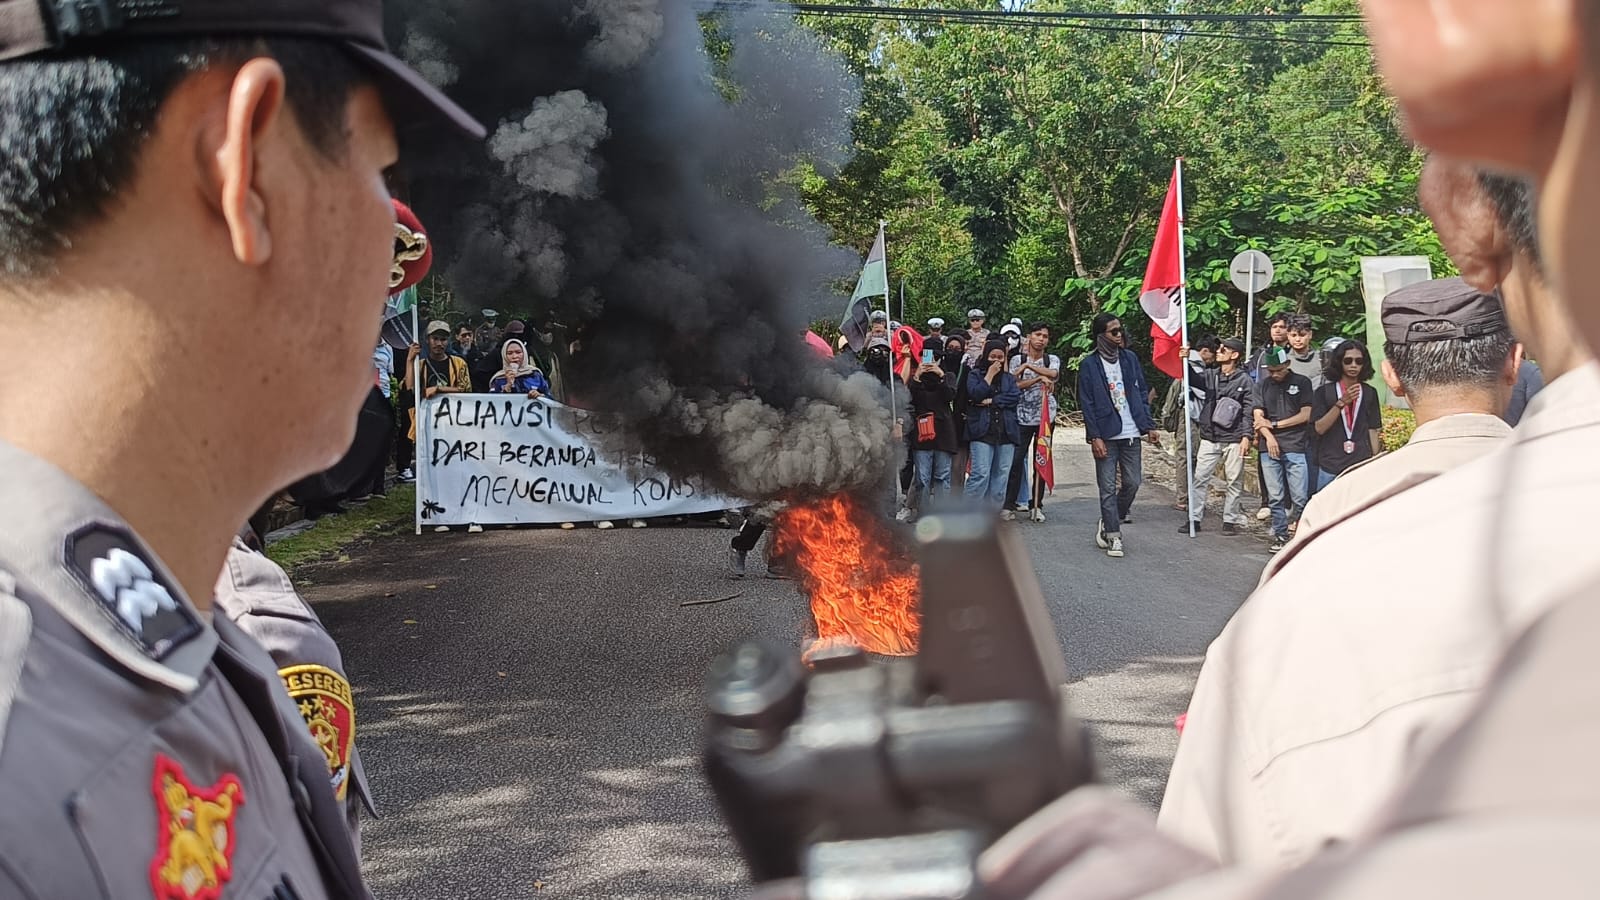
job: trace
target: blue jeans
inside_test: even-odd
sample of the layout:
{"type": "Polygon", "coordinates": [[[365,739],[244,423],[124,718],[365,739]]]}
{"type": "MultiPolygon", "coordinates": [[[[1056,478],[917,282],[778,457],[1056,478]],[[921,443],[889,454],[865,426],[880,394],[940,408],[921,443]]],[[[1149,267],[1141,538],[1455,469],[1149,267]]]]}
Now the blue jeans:
{"type": "Polygon", "coordinates": [[[1142,483],[1142,448],[1140,438],[1106,440],[1107,458],[1095,460],[1095,464],[1103,528],[1108,535],[1119,534],[1122,521],[1129,513],[1142,483]],[[1119,469],[1121,474],[1121,490],[1116,489],[1119,469]]]}
{"type": "Polygon", "coordinates": [[[942,451],[931,450],[916,450],[914,455],[916,476],[912,487],[914,503],[908,503],[912,508],[921,509],[925,489],[928,497],[943,495],[948,496],[952,490],[951,481],[953,455],[942,451]]]}
{"type": "Polygon", "coordinates": [[[1298,520],[1308,501],[1308,483],[1307,459],[1304,453],[1284,453],[1278,460],[1263,451],[1258,454],[1264,476],[1268,503],[1271,510],[1274,536],[1287,536],[1288,522],[1298,520]]]}
{"type": "Polygon", "coordinates": [[[964,487],[964,494],[966,498],[982,501],[998,508],[1004,501],[1010,471],[1012,467],[1015,451],[1013,446],[1008,444],[992,445],[977,440],[970,443],[971,470],[964,487]]]}
{"type": "Polygon", "coordinates": [[[1336,479],[1337,475],[1333,473],[1323,470],[1319,467],[1316,472],[1316,482],[1315,491],[1319,492],[1330,484],[1336,479]]]}

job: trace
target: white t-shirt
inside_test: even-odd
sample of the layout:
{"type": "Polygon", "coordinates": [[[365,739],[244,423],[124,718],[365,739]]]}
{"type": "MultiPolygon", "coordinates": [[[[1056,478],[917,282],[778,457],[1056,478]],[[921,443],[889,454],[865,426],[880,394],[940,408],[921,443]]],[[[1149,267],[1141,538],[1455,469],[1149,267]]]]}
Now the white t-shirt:
{"type": "Polygon", "coordinates": [[[1140,433],[1132,415],[1126,392],[1126,385],[1120,359],[1116,362],[1109,362],[1102,356],[1098,356],[1104,369],[1112,400],[1121,416],[1123,424],[1122,431],[1114,438],[1118,440],[1134,439],[1139,437],[1140,433]]]}

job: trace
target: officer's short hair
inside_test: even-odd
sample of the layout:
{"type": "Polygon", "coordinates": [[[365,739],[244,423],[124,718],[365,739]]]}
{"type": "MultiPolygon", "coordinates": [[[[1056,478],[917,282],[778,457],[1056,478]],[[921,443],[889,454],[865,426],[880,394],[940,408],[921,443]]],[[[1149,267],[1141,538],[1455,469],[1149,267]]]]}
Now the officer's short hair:
{"type": "Polygon", "coordinates": [[[1385,343],[1385,355],[1408,394],[1425,394],[1430,390],[1449,388],[1485,389],[1494,387],[1504,374],[1506,363],[1514,349],[1516,342],[1508,327],[1495,332],[1465,338],[1401,344],[1390,341],[1385,343]]]}
{"type": "Polygon", "coordinates": [[[335,43],[310,38],[150,39],[100,47],[93,55],[45,56],[0,64],[0,279],[45,275],[54,256],[69,246],[76,232],[103,217],[113,197],[127,185],[136,170],[145,140],[156,128],[164,102],[185,78],[209,67],[242,63],[256,56],[275,57],[286,73],[286,104],[315,150],[330,160],[340,159],[348,148],[347,109],[352,91],[371,80],[362,67],[335,43]]]}

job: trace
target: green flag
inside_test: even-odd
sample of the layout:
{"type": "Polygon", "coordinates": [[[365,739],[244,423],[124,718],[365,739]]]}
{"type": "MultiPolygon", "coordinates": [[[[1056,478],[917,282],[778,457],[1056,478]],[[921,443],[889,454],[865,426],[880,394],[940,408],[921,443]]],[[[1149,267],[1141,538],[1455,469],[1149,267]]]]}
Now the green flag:
{"type": "Polygon", "coordinates": [[[870,326],[870,317],[874,299],[886,297],[888,291],[885,236],[881,224],[878,233],[841,323],[841,332],[848,340],[852,350],[859,353],[865,346],[870,326]]]}

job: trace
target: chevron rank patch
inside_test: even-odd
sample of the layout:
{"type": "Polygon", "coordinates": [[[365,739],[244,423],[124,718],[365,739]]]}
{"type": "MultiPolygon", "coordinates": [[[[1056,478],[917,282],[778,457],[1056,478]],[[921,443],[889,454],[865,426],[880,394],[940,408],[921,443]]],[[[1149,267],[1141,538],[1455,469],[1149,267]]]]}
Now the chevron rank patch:
{"type": "Polygon", "coordinates": [[[122,529],[97,524],[89,526],[68,537],[65,547],[65,563],[98,602],[115,627],[140,646],[147,655],[158,661],[203,629],[191,607],[179,599],[181,593],[159,573],[138,541],[122,529]]]}

